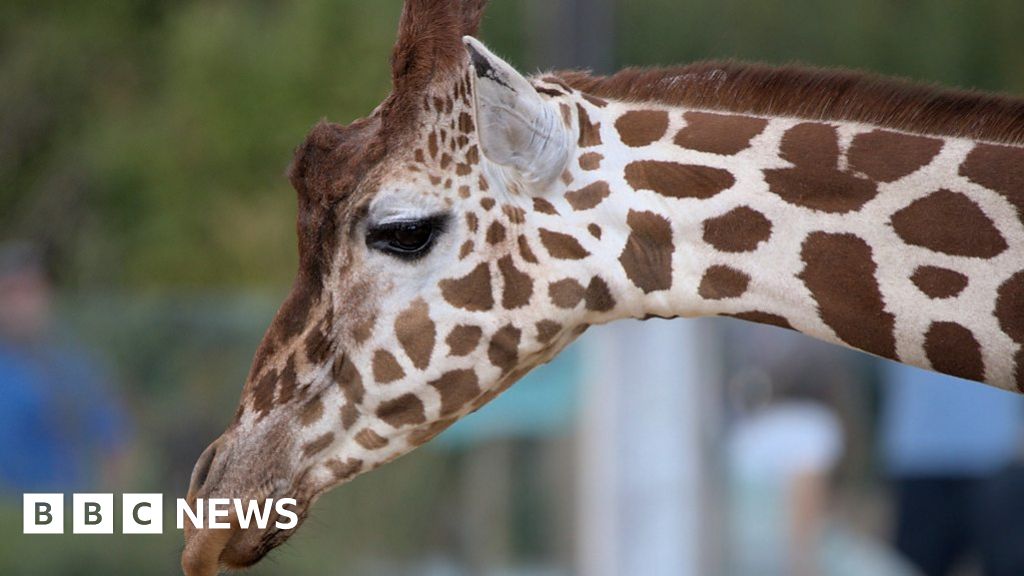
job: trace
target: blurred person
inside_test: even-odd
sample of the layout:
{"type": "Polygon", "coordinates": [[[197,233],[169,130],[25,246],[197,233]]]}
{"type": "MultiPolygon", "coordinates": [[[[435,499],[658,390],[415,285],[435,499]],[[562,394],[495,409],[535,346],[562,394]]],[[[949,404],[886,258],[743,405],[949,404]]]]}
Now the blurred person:
{"type": "Polygon", "coordinates": [[[927,576],[943,576],[973,555],[985,576],[1024,575],[1024,547],[1019,543],[1024,533],[1024,466],[1020,457],[1024,440],[1024,399],[1012,393],[893,363],[887,367],[881,438],[883,462],[895,490],[895,546],[927,576]]]}
{"type": "Polygon", "coordinates": [[[728,573],[733,576],[910,576],[917,573],[884,545],[845,526],[834,514],[833,477],[845,453],[846,437],[839,411],[838,386],[855,385],[847,374],[853,371],[832,352],[801,337],[756,328],[747,330],[750,345],[740,347],[748,351],[747,368],[732,377],[730,389],[740,404],[740,415],[727,440],[727,470],[729,478],[730,521],[728,573]]]}
{"type": "Polygon", "coordinates": [[[25,242],[0,245],[0,456],[0,494],[45,491],[66,492],[87,490],[112,481],[128,444],[127,419],[120,400],[112,391],[109,381],[97,362],[81,347],[57,329],[53,313],[53,290],[39,250],[25,242]]]}

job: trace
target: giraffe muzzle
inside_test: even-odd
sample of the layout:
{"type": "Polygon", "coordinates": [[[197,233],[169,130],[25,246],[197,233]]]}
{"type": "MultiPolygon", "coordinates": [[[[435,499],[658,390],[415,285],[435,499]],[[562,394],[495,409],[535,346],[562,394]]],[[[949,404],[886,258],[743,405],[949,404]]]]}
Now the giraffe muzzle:
{"type": "MultiPolygon", "coordinates": [[[[199,529],[188,523],[184,523],[185,547],[182,554],[181,565],[185,576],[217,576],[221,563],[221,556],[231,539],[239,530],[232,516],[229,520],[232,527],[228,529],[199,529]]],[[[194,507],[197,500],[204,493],[209,491],[205,489],[218,452],[224,441],[223,435],[210,444],[198,458],[191,475],[187,498],[189,505],[194,507]]]]}
{"type": "Polygon", "coordinates": [[[221,557],[230,541],[238,532],[237,524],[232,518],[232,528],[215,530],[209,529],[189,529],[187,523],[185,528],[186,540],[181,563],[185,576],[217,576],[222,562],[221,557]]]}
{"type": "Polygon", "coordinates": [[[310,502],[308,492],[304,490],[305,474],[295,474],[286,455],[290,452],[281,445],[283,436],[278,428],[273,426],[240,439],[235,431],[229,430],[209,445],[198,458],[191,475],[186,500],[191,510],[197,511],[202,523],[196,524],[188,518],[184,520],[185,547],[182,554],[181,565],[186,576],[214,576],[222,569],[236,569],[251,566],[287,539],[302,522],[310,502]],[[225,523],[230,527],[214,527],[213,507],[216,503],[221,514],[216,522],[225,523]]]}

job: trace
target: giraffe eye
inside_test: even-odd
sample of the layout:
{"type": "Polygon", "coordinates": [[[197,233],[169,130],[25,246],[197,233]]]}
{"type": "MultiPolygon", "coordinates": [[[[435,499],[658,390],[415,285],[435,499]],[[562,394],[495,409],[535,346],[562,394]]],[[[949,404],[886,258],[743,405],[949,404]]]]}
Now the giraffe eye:
{"type": "Polygon", "coordinates": [[[369,247],[408,260],[413,260],[426,256],[433,243],[443,230],[446,218],[442,215],[438,215],[420,219],[397,221],[371,226],[368,232],[366,242],[369,247]]]}

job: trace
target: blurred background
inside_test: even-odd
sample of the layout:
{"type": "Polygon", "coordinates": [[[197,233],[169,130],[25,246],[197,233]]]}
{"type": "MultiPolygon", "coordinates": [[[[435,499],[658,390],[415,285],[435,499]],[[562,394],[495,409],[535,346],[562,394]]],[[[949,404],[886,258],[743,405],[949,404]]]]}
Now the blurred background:
{"type": "MultiPolygon", "coordinates": [[[[293,194],[282,174],[294,148],[319,118],[348,122],[371,111],[389,90],[388,58],[400,9],[399,0],[108,0],[101,2],[6,0],[0,4],[0,574],[171,574],[177,571],[182,534],[173,528],[173,498],[184,494],[195,457],[230,421],[256,345],[290,284],[296,265],[293,194]],[[158,492],[167,494],[163,536],[21,536],[21,493],[47,492],[158,492]]],[[[621,324],[590,331],[578,344],[421,450],[325,496],[299,535],[253,571],[256,575],[783,575],[1024,574],[1023,405],[1013,395],[869,358],[774,328],[719,319],[621,324]]],[[[1024,4],[1018,0],[762,0],[494,0],[484,23],[483,39],[522,70],[584,66],[604,73],[626,65],[665,65],[719,57],[853,67],[965,87],[1024,94],[1024,4]]]]}

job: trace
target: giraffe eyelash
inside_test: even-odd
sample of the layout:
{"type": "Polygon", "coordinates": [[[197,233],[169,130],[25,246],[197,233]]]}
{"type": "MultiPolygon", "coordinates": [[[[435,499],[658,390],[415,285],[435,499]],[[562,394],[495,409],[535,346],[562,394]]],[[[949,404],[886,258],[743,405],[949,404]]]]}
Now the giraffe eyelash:
{"type": "Polygon", "coordinates": [[[367,230],[366,243],[368,247],[407,261],[414,261],[426,256],[437,239],[445,230],[449,218],[447,214],[437,214],[426,217],[399,220],[371,225],[367,230]]]}

